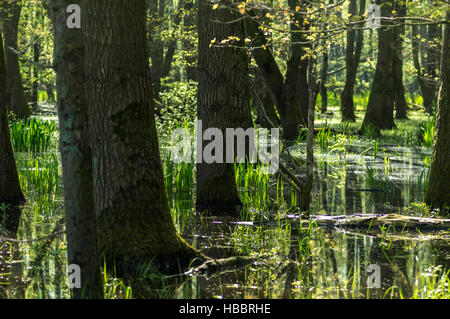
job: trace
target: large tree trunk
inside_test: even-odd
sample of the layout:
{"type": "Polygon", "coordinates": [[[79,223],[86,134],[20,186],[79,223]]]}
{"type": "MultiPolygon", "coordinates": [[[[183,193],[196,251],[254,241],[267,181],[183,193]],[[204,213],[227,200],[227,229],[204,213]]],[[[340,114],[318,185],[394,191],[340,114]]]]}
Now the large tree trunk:
{"type": "Polygon", "coordinates": [[[129,1],[125,0],[84,1],[83,16],[83,34],[85,38],[85,74],[87,103],[89,108],[89,125],[93,160],[94,196],[99,234],[100,252],[111,266],[114,262],[118,271],[135,271],[138,264],[151,261],[162,262],[169,267],[185,266],[198,253],[177,234],[170,212],[161,163],[153,106],[146,36],[146,0],[129,1]]]}
{"type": "Polygon", "coordinates": [[[3,14],[4,18],[3,29],[4,27],[5,44],[6,66],[7,64],[6,79],[7,101],[8,108],[20,119],[26,119],[31,115],[31,111],[27,104],[21,77],[19,63],[18,52],[18,29],[21,12],[22,9],[21,4],[16,1],[12,1],[7,4],[2,4],[5,6],[3,14]]]}
{"type": "MultiPolygon", "coordinates": [[[[346,81],[341,97],[341,102],[342,120],[355,122],[356,118],[354,110],[354,100],[353,100],[356,77],[360,59],[363,45],[364,34],[362,29],[357,31],[351,28],[347,32],[346,64],[346,81]]],[[[356,16],[358,12],[357,7],[357,0],[351,0],[349,7],[349,13],[352,17],[356,16]]],[[[359,16],[363,16],[365,9],[365,0],[361,0],[360,3],[359,16]]]]}
{"type": "Polygon", "coordinates": [[[25,198],[20,186],[13,150],[10,138],[10,134],[7,115],[6,98],[6,68],[2,34],[0,32],[0,205],[4,203],[8,208],[6,212],[6,225],[4,225],[8,230],[17,231],[18,221],[20,217],[20,210],[12,209],[16,206],[25,202],[25,198]],[[10,220],[14,221],[11,226],[10,220]],[[9,214],[13,214],[15,216],[9,216],[9,214]]]}
{"type": "MultiPolygon", "coordinates": [[[[440,78],[441,85],[439,93],[437,111],[435,131],[432,154],[431,167],[426,197],[426,201],[430,206],[443,208],[450,205],[450,150],[449,146],[450,144],[450,28],[448,24],[445,27],[442,49],[441,68],[441,80],[440,78]]],[[[450,20],[450,9],[447,7],[447,20],[450,20]]]]}
{"type": "MultiPolygon", "coordinates": [[[[214,214],[222,213],[239,216],[241,204],[235,181],[234,163],[226,163],[226,128],[237,128],[248,123],[238,123],[236,113],[247,112],[237,110],[249,107],[249,97],[247,57],[244,50],[228,47],[217,47],[210,42],[215,38],[218,43],[232,35],[243,39],[243,22],[231,23],[225,23],[236,19],[237,15],[228,9],[220,7],[213,11],[211,2],[207,0],[199,0],[199,14],[198,33],[199,37],[198,84],[198,105],[197,110],[198,120],[202,121],[202,127],[197,128],[198,134],[203,134],[208,128],[216,128],[220,130],[224,138],[223,145],[223,158],[218,159],[224,163],[206,163],[204,158],[200,158],[206,144],[201,140],[197,139],[197,195],[196,206],[199,211],[209,211],[214,214]]],[[[242,46],[242,40],[233,44],[242,46]]]]}
{"type": "MultiPolygon", "coordinates": [[[[393,115],[395,94],[394,89],[395,86],[393,73],[394,67],[394,30],[387,23],[382,21],[382,26],[378,32],[379,38],[378,59],[371,90],[368,104],[362,128],[371,125],[379,129],[391,129],[395,127],[394,119],[393,115]]],[[[391,17],[393,8],[393,0],[383,0],[381,3],[381,13],[382,17],[391,17]]]]}
{"type": "Polygon", "coordinates": [[[88,112],[86,102],[84,86],[84,43],[81,29],[67,29],[66,24],[66,8],[71,4],[80,4],[81,0],[51,0],[49,4],[49,12],[53,23],[54,39],[54,63],[57,75],[57,88],[60,137],[60,147],[63,171],[66,234],[68,243],[67,247],[68,265],[75,264],[81,267],[81,288],[73,288],[72,293],[72,298],[103,298],[103,288],[101,272],[101,261],[98,254],[93,187],[92,166],[91,152],[89,143],[88,112]]]}

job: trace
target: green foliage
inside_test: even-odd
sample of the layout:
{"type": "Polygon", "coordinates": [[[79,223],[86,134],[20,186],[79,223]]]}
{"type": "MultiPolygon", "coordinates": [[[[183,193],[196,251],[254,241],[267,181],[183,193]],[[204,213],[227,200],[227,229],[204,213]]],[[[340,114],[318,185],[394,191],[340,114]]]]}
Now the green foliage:
{"type": "Polygon", "coordinates": [[[197,83],[190,81],[188,82],[176,82],[164,84],[167,88],[166,90],[160,93],[161,99],[163,106],[162,110],[157,122],[160,127],[166,129],[173,129],[184,126],[186,122],[192,127],[196,118],[197,96],[197,83]]]}
{"type": "Polygon", "coordinates": [[[18,49],[21,54],[19,57],[21,74],[24,88],[28,99],[31,99],[33,84],[37,89],[38,97],[38,101],[43,102],[48,99],[47,95],[42,95],[42,90],[48,86],[53,87],[56,80],[56,75],[54,69],[50,67],[53,63],[53,35],[51,31],[51,22],[45,7],[44,1],[21,1],[22,9],[18,32],[18,49]],[[37,60],[35,55],[37,53],[37,60]]]}
{"type": "Polygon", "coordinates": [[[48,151],[50,147],[57,130],[56,122],[52,121],[46,121],[34,118],[31,118],[25,121],[11,122],[10,124],[11,138],[14,150],[17,152],[28,152],[39,153],[48,151]]]}
{"type": "MultiPolygon", "coordinates": [[[[413,288],[411,299],[450,299],[450,270],[446,269],[442,269],[439,265],[438,267],[433,267],[429,269],[420,276],[412,288],[413,288]]],[[[391,297],[393,296],[393,292],[397,289],[399,293],[400,298],[404,299],[402,289],[401,287],[393,286],[386,293],[387,295],[390,290],[391,292],[391,297]]]]}
{"type": "Polygon", "coordinates": [[[434,117],[430,117],[427,121],[420,124],[418,131],[418,139],[421,146],[428,147],[432,148],[434,138],[435,128],[435,123],[436,121],[434,117]]]}
{"type": "Polygon", "coordinates": [[[431,210],[430,208],[426,203],[422,202],[414,202],[409,205],[409,207],[402,208],[402,213],[408,215],[413,216],[426,217],[430,217],[431,215],[431,210]]]}
{"type": "Polygon", "coordinates": [[[364,133],[363,131],[364,136],[365,136],[371,139],[374,139],[380,136],[380,130],[374,126],[370,124],[369,124],[364,127],[364,133]]]}
{"type": "Polygon", "coordinates": [[[125,283],[123,279],[117,278],[115,270],[113,271],[114,275],[110,274],[106,266],[106,262],[104,262],[103,271],[104,293],[104,299],[132,299],[132,292],[133,294],[132,288],[125,283]]]}
{"type": "MultiPolygon", "coordinates": [[[[6,228],[4,228],[4,227],[6,220],[6,212],[9,207],[10,209],[10,204],[0,203],[0,236],[6,234],[6,228]]],[[[1,273],[0,276],[1,278],[1,273]]],[[[0,247],[1,249],[1,245],[0,247]]]]}
{"type": "Polygon", "coordinates": [[[326,149],[328,148],[331,135],[331,132],[329,128],[324,128],[320,129],[318,134],[317,135],[317,139],[319,144],[322,149],[326,149]]]}
{"type": "Polygon", "coordinates": [[[58,159],[55,153],[50,153],[50,154],[34,158],[34,157],[19,158],[17,161],[20,168],[19,172],[19,176],[22,187],[25,191],[32,190],[40,194],[57,194],[61,191],[59,163],[58,159]]]}

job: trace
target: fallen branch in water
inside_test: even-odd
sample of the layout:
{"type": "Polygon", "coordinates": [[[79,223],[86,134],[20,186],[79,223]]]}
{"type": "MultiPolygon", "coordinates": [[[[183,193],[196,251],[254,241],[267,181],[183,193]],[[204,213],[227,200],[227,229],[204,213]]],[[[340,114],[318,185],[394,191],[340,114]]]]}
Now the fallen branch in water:
{"type": "Polygon", "coordinates": [[[379,227],[388,226],[394,227],[398,230],[408,229],[409,230],[446,230],[450,229],[450,219],[437,218],[421,217],[410,216],[395,214],[356,214],[352,215],[328,216],[321,215],[319,216],[314,216],[309,220],[302,220],[302,224],[304,223],[315,222],[320,227],[352,228],[364,228],[368,230],[377,230],[379,227]]]}

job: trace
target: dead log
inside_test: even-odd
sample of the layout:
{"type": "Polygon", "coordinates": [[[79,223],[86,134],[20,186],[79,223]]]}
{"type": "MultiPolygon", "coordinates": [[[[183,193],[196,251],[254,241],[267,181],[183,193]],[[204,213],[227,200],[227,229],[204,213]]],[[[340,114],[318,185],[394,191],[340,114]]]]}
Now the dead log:
{"type": "Polygon", "coordinates": [[[393,227],[397,230],[418,230],[422,231],[427,230],[446,230],[450,229],[450,219],[410,216],[395,214],[355,214],[353,215],[327,216],[314,216],[309,220],[303,220],[302,223],[308,223],[311,221],[315,222],[320,227],[343,228],[356,228],[370,230],[375,230],[381,227],[393,227]]]}

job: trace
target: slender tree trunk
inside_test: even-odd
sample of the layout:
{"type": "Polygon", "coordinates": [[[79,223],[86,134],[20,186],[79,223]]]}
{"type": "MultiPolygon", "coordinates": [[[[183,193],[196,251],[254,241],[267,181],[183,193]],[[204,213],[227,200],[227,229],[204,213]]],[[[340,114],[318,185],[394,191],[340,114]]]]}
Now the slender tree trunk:
{"type": "MultiPolygon", "coordinates": [[[[255,60],[258,66],[258,71],[261,75],[264,83],[267,88],[267,95],[272,99],[272,105],[270,109],[266,109],[266,114],[276,114],[274,106],[276,105],[278,110],[284,107],[283,91],[284,79],[282,74],[273,56],[272,49],[267,46],[267,42],[264,35],[259,28],[259,24],[254,19],[246,18],[246,31],[248,36],[252,38],[251,46],[255,47],[252,51],[255,60]],[[262,46],[266,46],[266,49],[263,49],[262,46]]],[[[285,125],[282,129],[286,130],[285,125]]],[[[286,123],[285,119],[284,123],[286,123]]]]}
{"type": "MultiPolygon", "coordinates": [[[[346,64],[346,81],[341,97],[341,102],[342,120],[355,122],[356,118],[354,110],[354,88],[360,59],[363,45],[364,34],[362,30],[355,31],[354,29],[350,28],[347,32],[346,64]]],[[[357,6],[357,0],[351,0],[349,7],[349,13],[354,17],[358,14],[357,6]]],[[[360,18],[364,13],[365,9],[365,0],[361,0],[360,4],[359,14],[360,18]]]]}
{"type": "Polygon", "coordinates": [[[81,272],[81,288],[73,288],[72,297],[77,299],[84,298],[103,298],[103,286],[101,272],[101,261],[98,254],[93,187],[92,166],[91,152],[89,142],[88,113],[86,102],[84,86],[84,43],[81,29],[70,29],[66,27],[66,9],[71,4],[80,5],[81,1],[67,0],[51,0],[49,4],[49,12],[53,23],[54,39],[54,63],[57,75],[58,110],[60,134],[60,147],[63,171],[66,234],[68,245],[67,249],[68,259],[68,265],[74,264],[80,266],[81,272]]]}
{"type": "MultiPolygon", "coordinates": [[[[287,64],[286,78],[285,80],[274,58],[272,51],[268,46],[264,35],[255,19],[248,18],[246,21],[246,27],[247,35],[252,38],[253,56],[258,66],[262,73],[280,117],[284,137],[288,139],[294,139],[298,137],[299,129],[302,126],[307,126],[307,118],[309,102],[308,81],[307,83],[308,62],[308,58],[302,58],[305,54],[304,44],[300,43],[305,41],[304,37],[300,32],[291,32],[292,49],[291,56],[287,64]]],[[[290,27],[292,31],[297,31],[306,27],[303,24],[303,12],[294,13],[290,27]],[[298,24],[293,21],[299,21],[298,24]]],[[[306,7],[305,2],[298,0],[290,0],[289,5],[293,12],[297,6],[306,7]]]]}
{"type": "MultiPolygon", "coordinates": [[[[432,69],[432,65],[435,69],[437,66],[434,55],[433,50],[439,50],[436,48],[430,48],[429,40],[427,43],[427,48],[426,50],[423,48],[424,44],[420,42],[417,38],[420,33],[427,33],[425,32],[419,32],[419,28],[414,24],[412,27],[412,49],[414,66],[417,73],[417,77],[421,93],[424,101],[424,105],[426,110],[428,114],[433,114],[433,106],[435,102],[436,94],[436,90],[434,80],[431,78],[436,75],[436,71],[432,69]],[[425,59],[425,51],[427,51],[430,58],[425,59]]],[[[428,33],[427,34],[427,38],[429,38],[428,33]]]]}
{"type": "Polygon", "coordinates": [[[160,34],[163,28],[163,23],[165,8],[165,0],[147,0],[149,4],[149,8],[152,14],[152,18],[151,20],[153,32],[153,36],[150,37],[150,48],[151,66],[152,88],[154,97],[158,99],[161,88],[161,81],[163,69],[164,61],[164,41],[160,38],[160,34]]]}
{"type": "Polygon", "coordinates": [[[27,104],[21,77],[19,64],[17,39],[19,22],[22,8],[20,3],[16,1],[12,1],[7,4],[3,4],[6,6],[3,13],[5,17],[3,25],[5,41],[5,50],[7,70],[6,72],[7,104],[10,110],[20,119],[26,119],[31,115],[31,111],[27,104]]]}
{"type": "MultiPolygon", "coordinates": [[[[393,63],[394,59],[394,30],[388,26],[386,22],[382,22],[382,26],[379,30],[379,38],[378,59],[370,94],[368,105],[362,127],[364,129],[368,124],[378,129],[391,129],[395,127],[394,119],[393,115],[395,94],[394,89],[394,67],[393,63]]],[[[382,17],[391,17],[393,8],[393,0],[383,0],[381,3],[381,13],[382,17]]]]}
{"type": "Polygon", "coordinates": [[[251,92],[253,97],[253,104],[257,111],[257,115],[256,124],[260,124],[263,128],[272,128],[270,122],[275,125],[279,124],[279,119],[274,107],[274,103],[272,98],[270,94],[270,90],[267,86],[264,77],[258,67],[255,71],[255,80],[252,87],[256,90],[251,92]]]}
{"type": "MultiPolygon", "coordinates": [[[[38,96],[39,74],[39,70],[38,65],[34,64],[32,68],[32,77],[33,81],[32,86],[32,107],[37,110],[38,102],[38,96]]],[[[33,46],[33,61],[34,63],[39,63],[39,62],[41,47],[38,39],[34,40],[36,41],[34,45],[33,46]]]]}
{"type": "MultiPolygon", "coordinates": [[[[450,28],[448,24],[445,27],[442,47],[441,68],[441,77],[440,81],[441,85],[439,93],[436,120],[435,135],[433,144],[431,166],[430,174],[426,196],[426,202],[433,207],[443,208],[450,205],[450,160],[449,162],[450,154],[450,64],[450,28]]],[[[447,6],[447,20],[450,20],[450,8],[447,6]]]]}
{"type": "MultiPolygon", "coordinates": [[[[321,113],[323,114],[327,112],[328,104],[327,86],[328,72],[329,54],[330,50],[330,46],[327,41],[327,39],[323,40],[324,47],[324,51],[322,57],[321,80],[320,95],[321,93],[321,113]]],[[[329,5],[333,4],[335,0],[329,0],[329,5]]],[[[324,29],[327,29],[328,25],[326,22],[324,29]]]]}
{"type": "MultiPolygon", "coordinates": [[[[207,0],[199,0],[198,44],[199,48],[198,72],[198,105],[197,110],[198,120],[202,121],[202,127],[197,129],[198,133],[203,133],[210,128],[216,128],[220,130],[224,138],[223,158],[218,159],[224,163],[206,163],[204,158],[199,158],[208,143],[197,139],[197,198],[196,202],[197,210],[202,211],[208,210],[214,214],[226,214],[239,216],[241,204],[235,181],[234,163],[226,163],[226,128],[237,128],[246,123],[239,123],[236,116],[239,108],[249,108],[249,97],[247,57],[244,50],[228,47],[216,47],[210,43],[215,37],[217,44],[231,36],[236,36],[243,40],[243,26],[242,22],[232,23],[226,23],[237,18],[236,13],[224,8],[212,9],[212,3],[207,0]]],[[[242,46],[242,40],[233,44],[242,46]]],[[[219,152],[216,147],[215,152],[219,152]]]]}
{"type": "Polygon", "coordinates": [[[186,72],[187,80],[198,82],[198,69],[197,65],[198,59],[198,50],[196,50],[195,41],[193,38],[193,34],[196,30],[198,26],[197,25],[196,17],[198,17],[197,5],[199,0],[179,0],[183,2],[184,13],[183,26],[183,32],[186,34],[191,34],[192,38],[186,39],[182,42],[184,53],[184,58],[186,65],[186,72]]]}
{"type": "Polygon", "coordinates": [[[438,84],[436,80],[438,75],[440,56],[441,49],[440,51],[439,41],[441,37],[441,31],[440,26],[436,25],[428,25],[428,32],[427,37],[428,43],[426,53],[427,54],[425,67],[427,75],[427,83],[431,101],[427,108],[427,112],[430,114],[433,114],[437,96],[438,90],[438,84]]]}
{"type": "Polygon", "coordinates": [[[287,136],[297,138],[300,126],[308,126],[309,93],[308,80],[308,68],[309,58],[305,57],[305,44],[300,43],[306,41],[304,34],[294,31],[299,31],[307,29],[303,16],[305,11],[306,2],[302,0],[289,0],[288,2],[290,9],[295,12],[290,23],[291,35],[291,43],[292,49],[291,56],[287,63],[286,78],[284,88],[284,98],[286,104],[284,108],[280,108],[280,115],[282,123],[287,121],[286,127],[289,133],[284,135],[287,136]],[[296,6],[301,6],[301,10],[295,10],[296,6]]]}
{"type": "Polygon", "coordinates": [[[321,99],[321,113],[325,113],[327,112],[328,104],[327,87],[328,67],[328,58],[329,60],[328,53],[328,48],[326,48],[326,50],[323,54],[322,60],[321,79],[321,85],[320,89],[321,99]]]}
{"type": "MultiPolygon", "coordinates": [[[[395,39],[394,42],[394,62],[395,92],[395,101],[396,119],[407,119],[407,112],[408,106],[405,97],[405,90],[403,82],[403,46],[405,31],[405,25],[397,26],[394,32],[395,39]]],[[[406,1],[402,1],[396,0],[395,5],[396,10],[399,17],[405,17],[407,13],[406,6],[406,1]]]]}
{"type": "Polygon", "coordinates": [[[0,32],[0,205],[4,204],[8,208],[5,212],[6,215],[5,226],[8,230],[16,231],[20,217],[20,209],[14,209],[15,206],[25,203],[25,198],[20,186],[13,150],[10,138],[10,134],[7,115],[6,100],[6,68],[2,34],[0,32]]]}
{"type": "Polygon", "coordinates": [[[115,265],[118,272],[136,272],[136,265],[152,261],[173,271],[180,265],[183,269],[193,257],[199,254],[177,234],[170,212],[161,163],[153,106],[150,71],[148,61],[146,26],[146,0],[129,1],[125,0],[98,0],[83,2],[83,33],[85,40],[85,74],[87,103],[89,110],[89,126],[93,161],[94,193],[101,256],[105,256],[109,266],[115,265]]]}
{"type": "Polygon", "coordinates": [[[183,13],[183,0],[179,0],[179,7],[174,17],[173,22],[172,30],[171,39],[168,44],[166,52],[164,56],[164,61],[162,69],[162,78],[169,76],[170,71],[174,56],[177,46],[177,35],[176,33],[179,28],[181,21],[183,13]]]}

